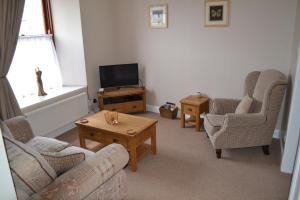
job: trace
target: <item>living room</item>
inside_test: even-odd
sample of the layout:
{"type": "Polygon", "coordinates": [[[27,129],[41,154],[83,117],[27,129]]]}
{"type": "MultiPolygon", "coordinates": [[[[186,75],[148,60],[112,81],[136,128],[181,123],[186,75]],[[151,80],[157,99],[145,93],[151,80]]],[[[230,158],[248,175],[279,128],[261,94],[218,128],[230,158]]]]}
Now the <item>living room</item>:
{"type": "MultiPolygon", "coordinates": [[[[87,196],[91,191],[84,189],[82,174],[78,188],[70,183],[76,189],[75,198],[106,199],[294,199],[299,198],[299,154],[297,154],[299,137],[299,95],[299,64],[300,2],[296,0],[280,1],[269,0],[257,1],[211,0],[168,1],[150,0],[29,0],[15,1],[1,0],[0,9],[8,16],[17,9],[24,10],[19,37],[18,46],[12,48],[12,64],[1,64],[1,77],[7,76],[13,92],[8,91],[6,83],[1,83],[0,114],[1,120],[6,120],[19,115],[24,115],[32,130],[34,136],[39,137],[35,144],[42,144],[43,138],[55,138],[68,149],[68,143],[77,147],[91,146],[99,157],[105,155],[107,148],[90,141],[85,144],[79,135],[93,141],[95,132],[86,128],[94,119],[95,114],[103,113],[101,122],[93,124],[94,128],[100,126],[110,127],[108,131],[123,126],[122,121],[134,119],[126,130],[129,135],[138,130],[146,123],[151,123],[151,129],[142,136],[151,146],[150,151],[134,164],[134,157],[128,141],[124,146],[123,138],[113,138],[111,143],[118,143],[127,148],[129,154],[118,146],[113,146],[124,156],[116,155],[127,166],[121,166],[116,176],[103,178],[95,176],[90,187],[101,188],[95,196],[87,196]],[[213,115],[212,105],[218,105],[217,99],[245,99],[247,93],[251,98],[255,91],[255,85],[247,92],[247,80],[256,77],[256,81],[264,74],[270,73],[276,71],[276,78],[283,74],[288,84],[278,81],[278,85],[286,85],[283,96],[277,98],[274,114],[275,125],[271,129],[272,136],[268,137],[269,144],[235,146],[231,148],[219,148],[207,123],[210,115],[199,115],[205,112],[213,115]],[[122,113],[118,114],[120,125],[109,125],[101,108],[101,97],[113,93],[102,86],[99,71],[100,66],[116,66],[130,63],[138,63],[138,84],[145,90],[140,94],[144,100],[142,111],[124,118],[122,113]],[[194,97],[198,95],[207,98],[206,107],[200,103],[200,111],[195,113],[196,127],[199,123],[199,131],[192,124],[182,128],[185,100],[190,94],[194,97]],[[22,26],[31,19],[29,2],[36,5],[41,4],[41,13],[47,36],[30,36],[22,26]],[[175,103],[179,110],[174,120],[161,117],[159,107],[167,102],[175,103]],[[223,21],[219,24],[209,20],[208,12],[221,5],[223,21]],[[44,85],[45,96],[39,96],[35,70],[44,72],[41,77],[44,85]],[[152,19],[157,8],[163,14],[164,25],[156,28],[152,19]],[[27,46],[32,38],[49,44],[48,50],[43,50],[43,46],[27,46]],[[103,184],[108,183],[104,189],[99,186],[100,178],[103,184]],[[28,50],[33,48],[31,58],[28,50]],[[146,122],[139,118],[151,119],[146,122]]],[[[15,171],[12,175],[7,162],[0,165],[1,177],[8,177],[1,182],[1,196],[5,199],[14,199],[20,195],[20,190],[16,188],[15,171]]],[[[61,199],[60,193],[69,192],[67,183],[61,182],[60,189],[51,199],[61,199]]],[[[47,198],[38,192],[49,191],[33,188],[36,194],[29,198],[47,198]]],[[[56,178],[65,177],[81,165],[79,164],[56,178]]],[[[3,144],[1,140],[1,160],[7,160],[3,144]]],[[[1,52],[6,46],[5,42],[8,36],[3,33],[1,45],[1,52]]],[[[7,16],[0,20],[2,30],[6,30],[7,16]]],[[[243,140],[250,143],[257,137],[245,135],[243,140]]],[[[255,128],[252,123],[238,130],[245,133],[247,128],[255,128]]],[[[259,135],[265,128],[257,128],[252,135],[259,135]]],[[[86,165],[89,156],[85,157],[81,164],[86,165]]],[[[51,157],[46,152],[39,152],[44,157],[51,157]]],[[[81,151],[72,147],[70,151],[81,151]]],[[[227,125],[224,121],[219,127],[227,125]]],[[[55,184],[47,183],[49,188],[55,184]]],[[[121,161],[113,160],[119,165],[121,161]]],[[[8,127],[13,129],[8,122],[8,127]]]]}

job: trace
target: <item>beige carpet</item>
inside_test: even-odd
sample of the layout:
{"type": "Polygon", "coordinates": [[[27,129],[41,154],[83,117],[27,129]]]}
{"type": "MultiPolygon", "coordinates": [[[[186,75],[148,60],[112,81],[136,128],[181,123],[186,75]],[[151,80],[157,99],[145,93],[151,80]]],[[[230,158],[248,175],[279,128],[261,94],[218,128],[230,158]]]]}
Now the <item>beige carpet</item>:
{"type": "MultiPolygon", "coordinates": [[[[271,147],[271,155],[267,156],[263,154],[261,148],[251,148],[228,150],[223,151],[222,160],[217,160],[213,149],[208,139],[203,132],[195,132],[194,128],[180,128],[180,121],[161,118],[156,114],[148,113],[141,116],[145,116],[158,119],[157,136],[158,153],[156,156],[148,155],[138,163],[138,170],[135,174],[127,168],[126,170],[128,177],[128,195],[127,200],[286,200],[288,197],[291,176],[286,174],[280,173],[280,146],[278,141],[274,140],[271,147]]],[[[79,144],[78,137],[75,129],[58,138],[76,145],[79,144]]],[[[89,143],[90,146],[95,146],[95,143],[89,143]]]]}

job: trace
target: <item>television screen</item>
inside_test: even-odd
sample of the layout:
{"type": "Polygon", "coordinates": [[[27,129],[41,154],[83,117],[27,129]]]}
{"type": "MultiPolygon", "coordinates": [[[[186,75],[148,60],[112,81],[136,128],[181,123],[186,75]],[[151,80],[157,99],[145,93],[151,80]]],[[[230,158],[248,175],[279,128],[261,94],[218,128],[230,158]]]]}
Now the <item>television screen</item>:
{"type": "Polygon", "coordinates": [[[131,64],[112,65],[108,66],[101,66],[99,67],[101,88],[117,87],[126,86],[137,85],[139,84],[138,69],[138,65],[137,63],[133,63],[131,64]]]}

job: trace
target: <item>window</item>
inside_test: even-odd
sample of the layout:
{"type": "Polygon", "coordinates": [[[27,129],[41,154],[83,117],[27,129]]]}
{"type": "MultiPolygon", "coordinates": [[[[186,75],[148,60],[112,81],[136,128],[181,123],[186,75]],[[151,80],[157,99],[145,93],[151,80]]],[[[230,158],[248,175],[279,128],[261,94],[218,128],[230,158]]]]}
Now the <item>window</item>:
{"type": "Polygon", "coordinates": [[[42,9],[42,1],[40,0],[26,0],[25,7],[24,5],[24,10],[22,18],[22,22],[19,35],[41,35],[45,34],[45,31],[44,13],[42,9]]]}
{"type": "Polygon", "coordinates": [[[48,0],[26,0],[23,14],[18,43],[8,76],[8,78],[18,100],[20,100],[31,95],[37,95],[38,90],[36,80],[35,68],[39,67],[39,69],[43,72],[42,77],[44,88],[46,92],[48,91],[62,86],[61,74],[53,40],[53,28],[52,26],[50,5],[48,0]]]}

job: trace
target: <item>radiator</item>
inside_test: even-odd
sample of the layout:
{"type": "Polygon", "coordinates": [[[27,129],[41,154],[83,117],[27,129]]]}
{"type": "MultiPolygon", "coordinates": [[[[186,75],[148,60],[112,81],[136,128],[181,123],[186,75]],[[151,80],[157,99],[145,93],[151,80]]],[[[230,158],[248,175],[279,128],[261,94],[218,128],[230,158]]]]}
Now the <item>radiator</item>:
{"type": "Polygon", "coordinates": [[[88,105],[87,98],[88,100],[87,94],[84,92],[74,96],[61,100],[38,109],[25,113],[32,127],[34,134],[38,136],[42,136],[55,137],[75,127],[74,122],[79,119],[88,114],[88,105]]]}

